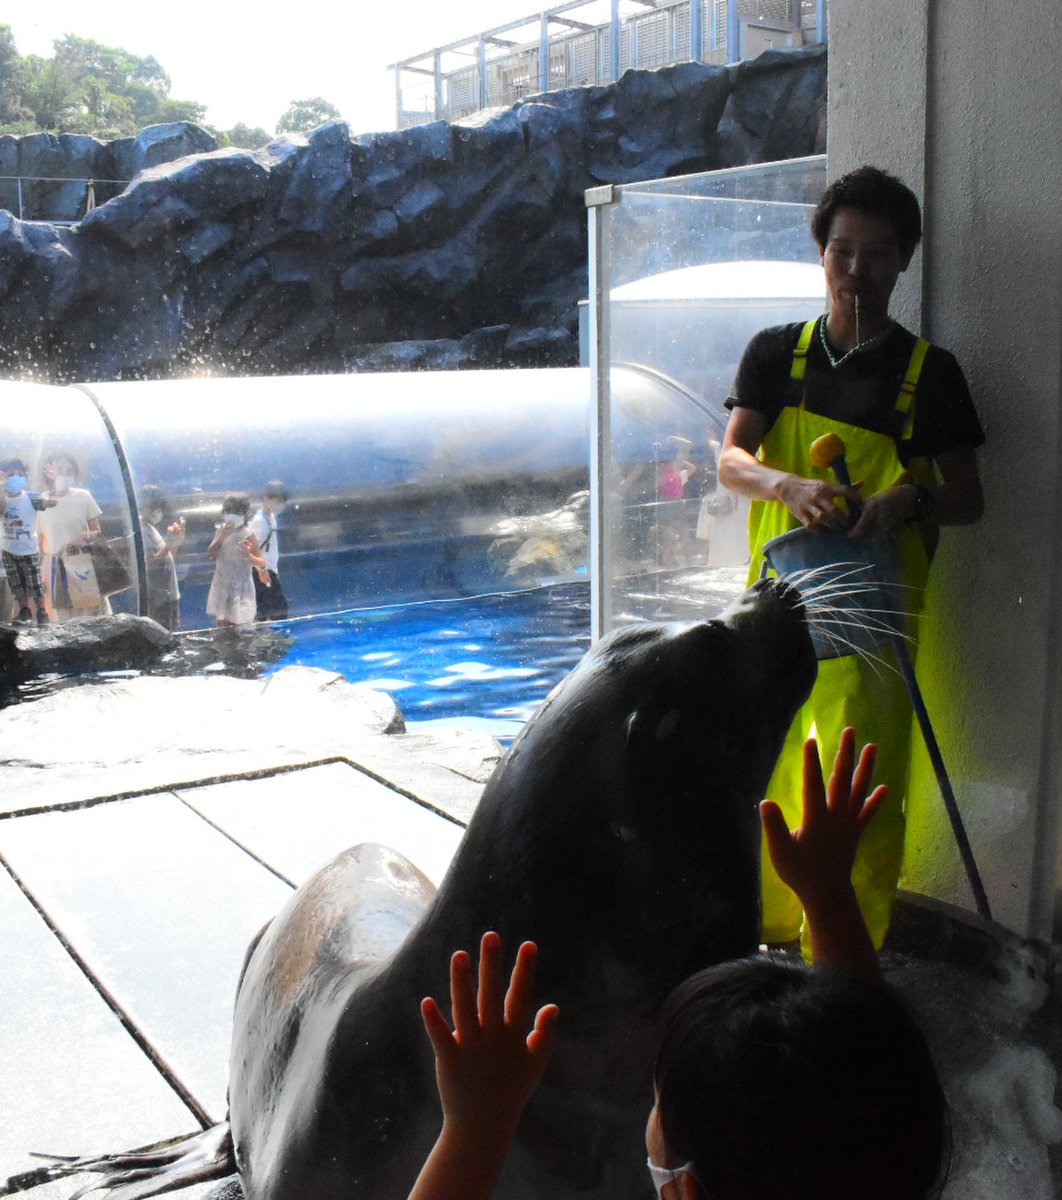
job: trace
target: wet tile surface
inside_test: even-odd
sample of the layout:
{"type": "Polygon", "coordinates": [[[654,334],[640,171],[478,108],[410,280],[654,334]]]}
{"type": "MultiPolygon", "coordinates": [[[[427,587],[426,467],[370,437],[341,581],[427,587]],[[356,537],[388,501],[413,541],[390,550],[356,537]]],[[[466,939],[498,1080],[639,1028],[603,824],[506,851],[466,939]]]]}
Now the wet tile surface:
{"type": "Polygon", "coordinates": [[[239,781],[179,791],[177,795],[234,839],[297,885],[340,852],[361,842],[379,842],[407,856],[438,886],[463,833],[462,827],[392,790],[347,764],[332,764],[251,781],[239,781]]]}
{"type": "Polygon", "coordinates": [[[172,795],[163,793],[72,812],[33,815],[0,822],[0,851],[49,916],[188,1091],[216,1120],[224,1114],[232,1004],[244,953],[249,940],[292,894],[286,885],[172,795]]]}
{"type": "MultiPolygon", "coordinates": [[[[140,1145],[198,1128],[195,1118],[149,1061],[6,872],[0,866],[0,941],[3,951],[3,969],[0,973],[0,1095],[4,1112],[0,1127],[0,1180],[42,1165],[28,1151],[74,1154],[95,1153],[140,1145]]],[[[58,1183],[32,1190],[31,1197],[70,1196],[72,1185],[58,1183]]]]}

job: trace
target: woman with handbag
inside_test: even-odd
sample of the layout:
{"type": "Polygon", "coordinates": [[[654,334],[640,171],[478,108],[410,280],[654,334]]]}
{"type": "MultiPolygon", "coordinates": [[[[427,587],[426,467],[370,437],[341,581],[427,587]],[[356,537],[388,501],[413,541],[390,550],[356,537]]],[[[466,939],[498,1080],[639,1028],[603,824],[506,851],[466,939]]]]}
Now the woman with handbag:
{"type": "Polygon", "coordinates": [[[50,498],[57,502],[39,515],[38,524],[46,600],[53,619],[61,621],[77,616],[109,614],[111,609],[107,596],[101,594],[87,548],[94,540],[102,540],[101,510],[89,491],[77,486],[80,473],[77,461],[72,454],[64,450],[52,453],[44,459],[42,470],[50,498]]]}

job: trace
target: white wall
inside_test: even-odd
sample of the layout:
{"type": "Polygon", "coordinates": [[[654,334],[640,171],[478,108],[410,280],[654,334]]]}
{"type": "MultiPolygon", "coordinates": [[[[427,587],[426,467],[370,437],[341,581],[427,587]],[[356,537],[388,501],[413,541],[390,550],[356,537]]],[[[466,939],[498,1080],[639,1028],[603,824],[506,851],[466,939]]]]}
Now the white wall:
{"type": "MultiPolygon", "coordinates": [[[[1062,442],[1062,26],[1057,0],[834,0],[830,9],[828,154],[830,178],[867,161],[899,174],[924,201],[925,243],[897,291],[895,311],[900,320],[955,352],[966,372],[989,440],[980,455],[988,512],[978,527],[946,530],[931,586],[931,620],[924,624],[918,672],[997,919],[1022,934],[1049,936],[1059,870],[1059,811],[1062,786],[1062,500],[1059,483],[1062,442]]],[[[936,790],[926,781],[911,797],[905,888],[973,909],[936,790]]]]}

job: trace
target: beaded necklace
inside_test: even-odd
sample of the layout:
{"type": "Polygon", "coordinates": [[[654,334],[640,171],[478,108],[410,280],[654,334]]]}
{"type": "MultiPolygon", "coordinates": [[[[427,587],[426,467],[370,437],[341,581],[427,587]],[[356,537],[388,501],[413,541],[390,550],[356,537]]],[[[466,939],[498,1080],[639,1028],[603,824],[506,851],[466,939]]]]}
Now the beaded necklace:
{"type": "Polygon", "coordinates": [[[838,368],[857,353],[873,348],[880,343],[892,332],[895,323],[890,319],[886,328],[871,337],[857,343],[840,357],[835,356],[827,340],[826,333],[826,328],[828,313],[824,313],[819,322],[819,334],[821,343],[830,365],[834,368],[838,368]]]}

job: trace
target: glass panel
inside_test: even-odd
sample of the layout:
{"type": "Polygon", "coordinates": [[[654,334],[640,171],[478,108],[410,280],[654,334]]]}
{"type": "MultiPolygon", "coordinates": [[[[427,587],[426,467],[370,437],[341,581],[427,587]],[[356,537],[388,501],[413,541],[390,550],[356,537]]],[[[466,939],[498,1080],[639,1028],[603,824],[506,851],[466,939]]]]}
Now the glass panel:
{"type": "Polygon", "coordinates": [[[725,400],[746,341],[760,328],[814,316],[824,304],[824,281],[808,226],[812,198],[826,183],[823,158],[767,165],[623,187],[607,212],[607,252],[611,259],[610,325],[612,482],[602,511],[614,553],[609,570],[612,621],[697,616],[712,612],[744,586],[747,559],[747,505],[717,486],[717,457],[726,421],[725,400]]]}
{"type": "MultiPolygon", "coordinates": [[[[49,506],[36,514],[35,540],[38,552],[47,608],[53,619],[111,611],[138,611],[138,598],[136,561],[126,488],[115,450],[104,421],[89,396],[81,390],[0,380],[0,461],[18,457],[28,469],[27,492],[42,495],[49,506]],[[89,566],[90,555],[65,549],[85,531],[97,510],[103,536],[124,565],[128,586],[109,598],[100,596],[95,568],[89,566]],[[46,464],[54,457],[63,474],[74,473],[69,488],[46,477],[46,464]]],[[[0,575],[0,621],[11,619],[19,610],[10,582],[0,575]]],[[[12,522],[23,519],[12,511],[12,522]]]]}
{"type": "MultiPolygon", "coordinates": [[[[181,520],[187,533],[176,559],[180,588],[180,626],[186,629],[213,625],[205,609],[216,565],[207,554],[227,493],[246,492],[254,512],[267,482],[281,479],[291,497],[279,521],[280,573],[292,616],[523,588],[550,580],[585,578],[587,457],[589,378],[583,369],[224,379],[97,384],[90,389],[110,417],[125,450],[138,497],[151,484],[164,494],[164,527],[181,520]]],[[[81,392],[58,394],[74,396],[93,415],[93,406],[81,392]]],[[[121,495],[115,483],[107,495],[121,495]]]]}

